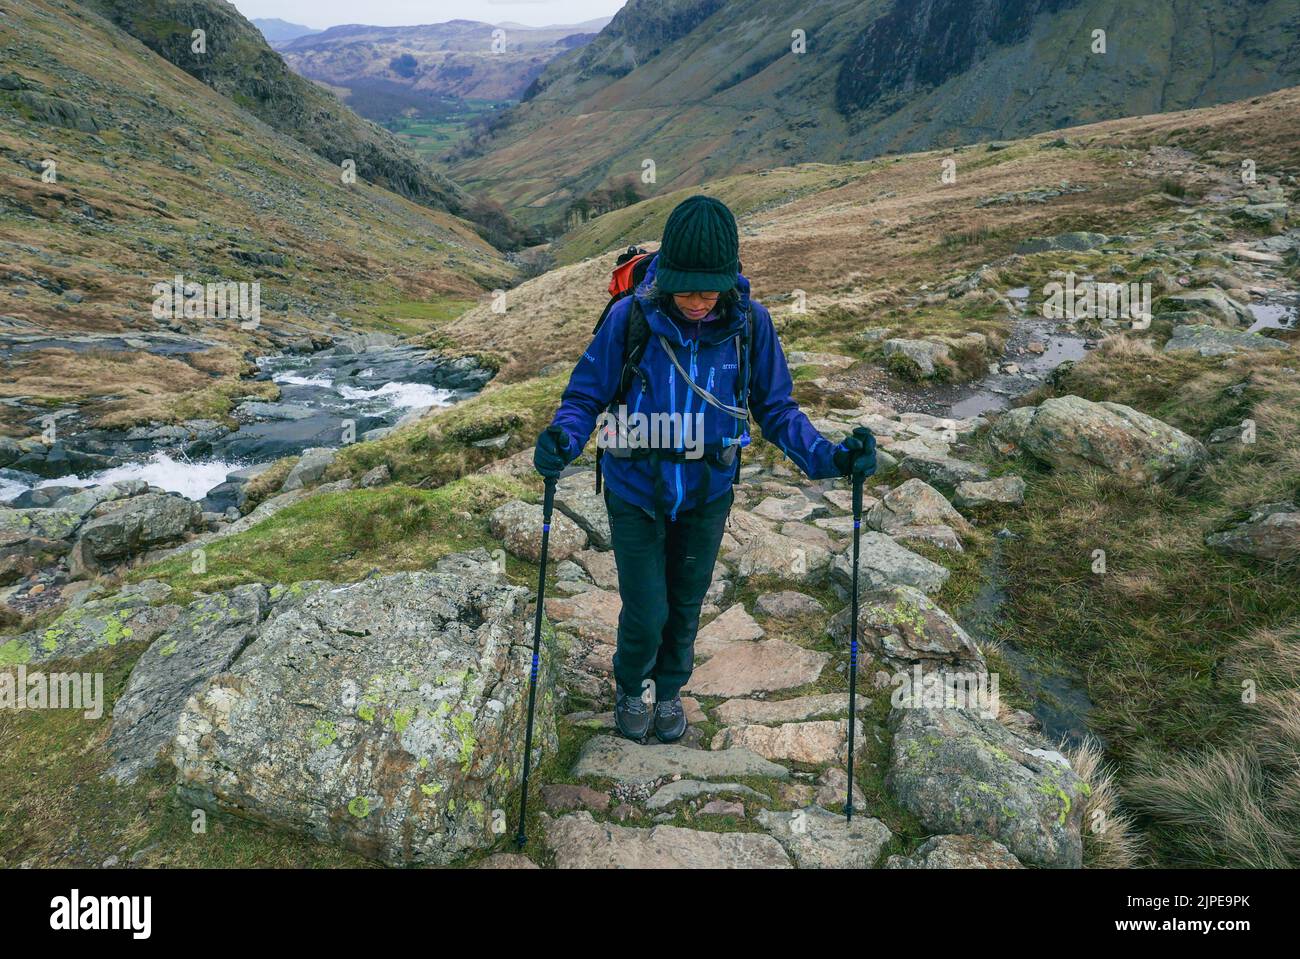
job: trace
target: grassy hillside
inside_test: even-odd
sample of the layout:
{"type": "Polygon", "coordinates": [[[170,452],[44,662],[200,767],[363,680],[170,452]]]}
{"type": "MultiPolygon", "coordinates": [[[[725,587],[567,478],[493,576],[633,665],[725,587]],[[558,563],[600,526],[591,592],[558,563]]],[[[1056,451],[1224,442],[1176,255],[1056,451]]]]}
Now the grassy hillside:
{"type": "Polygon", "coordinates": [[[729,175],[807,161],[837,162],[970,142],[1011,138],[1085,122],[1211,105],[1278,89],[1300,81],[1300,57],[1291,39],[1300,31],[1300,11],[1289,0],[1156,0],[1138,5],[1106,0],[843,0],[795,5],[756,0],[720,4],[709,0],[631,0],[590,46],[555,60],[539,77],[527,101],[492,123],[449,170],[470,188],[481,188],[523,219],[561,230],[571,205],[612,184],[634,182],[652,196],[729,175]],[[655,162],[657,183],[641,183],[644,159],[655,162]],[[1094,30],[1105,30],[1105,53],[1093,52],[1094,30]],[[791,52],[796,29],[806,37],[806,53],[791,52]]]}
{"type": "MultiPolygon", "coordinates": [[[[604,303],[613,251],[632,243],[656,244],[671,208],[701,188],[729,203],[740,221],[742,262],[758,297],[770,307],[789,349],[822,349],[868,358],[877,347],[857,335],[862,326],[887,325],[914,335],[982,329],[996,337],[1005,325],[1004,311],[995,303],[962,304],[943,297],[921,303],[908,296],[926,283],[934,286],[1013,252],[1023,238],[1083,230],[1122,234],[1133,222],[1171,213],[1179,203],[1161,190],[1185,150],[1208,158],[1222,169],[1216,179],[1195,176],[1187,189],[1202,193],[1230,178],[1247,150],[1261,167],[1300,175],[1292,131],[1300,96],[1295,89],[1231,106],[1097,124],[1031,138],[998,148],[983,145],[844,164],[808,164],[728,177],[671,192],[597,218],[551,245],[556,269],[509,292],[504,315],[484,303],[438,328],[443,339],[506,356],[502,382],[528,377],[551,363],[570,364],[590,338],[592,324],[604,303]],[[1026,195],[1060,188],[1063,182],[1072,188],[1045,202],[1031,202],[1026,195]],[[956,183],[941,183],[944,159],[956,161],[956,183]],[[806,293],[807,315],[791,313],[795,290],[806,293]]],[[[1044,281],[1050,267],[1066,268],[1060,256],[1011,279],[1044,281]]]]}
{"type": "MultiPolygon", "coordinates": [[[[0,296],[6,331],[18,334],[174,333],[217,347],[200,352],[97,351],[77,354],[58,341],[9,356],[2,393],[38,405],[87,404],[86,413],[118,420],[221,415],[240,391],[256,391],[264,385],[240,381],[248,354],[273,351],[277,344],[356,329],[419,330],[441,302],[463,304],[513,276],[514,269],[464,220],[389,192],[359,177],[353,185],[341,182],[340,168],[272,128],[111,25],[79,8],[37,1],[11,9],[0,28],[0,241],[5,277],[0,296]],[[258,330],[242,330],[237,321],[158,320],[151,314],[154,284],[180,274],[192,282],[260,282],[263,323],[258,330]]],[[[4,424],[13,432],[33,412],[4,405],[4,424]]]]}
{"type": "Polygon", "coordinates": [[[500,247],[516,244],[521,237],[514,224],[495,205],[481,202],[429,166],[395,136],[356,115],[327,92],[292,72],[259,31],[230,4],[215,0],[83,0],[86,8],[96,11],[166,59],[229,98],[279,132],[293,138],[335,164],[354,160],[358,175],[403,196],[474,222],[484,236],[500,247]],[[198,28],[205,32],[202,52],[196,52],[193,33],[198,28]]]}

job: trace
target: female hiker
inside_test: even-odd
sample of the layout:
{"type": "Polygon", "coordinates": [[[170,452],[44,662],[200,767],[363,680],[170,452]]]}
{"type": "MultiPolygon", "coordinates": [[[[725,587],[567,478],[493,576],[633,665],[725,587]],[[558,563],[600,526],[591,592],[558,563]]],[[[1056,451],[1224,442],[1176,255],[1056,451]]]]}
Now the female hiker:
{"type": "Polygon", "coordinates": [[[624,736],[644,742],[651,729],[663,743],[678,740],[688,728],[679,693],[691,675],[700,610],[710,582],[739,472],[739,448],[749,442],[748,413],[752,413],[764,435],[813,480],[875,471],[875,439],[865,426],[836,446],[819,434],[791,396],[792,379],[768,310],[749,297],[750,283],[739,271],[739,237],[733,213],[717,199],[697,194],[670,212],[659,249],[633,293],[616,302],[574,369],[552,423],[538,438],[533,462],[543,477],[556,477],[579,454],[606,408],[622,412],[626,442],[620,444],[617,433],[601,431],[605,494],[622,603],[613,668],[616,683],[615,724],[624,736]],[[627,329],[642,316],[650,331],[624,396],[616,396],[622,383],[627,329]]]}

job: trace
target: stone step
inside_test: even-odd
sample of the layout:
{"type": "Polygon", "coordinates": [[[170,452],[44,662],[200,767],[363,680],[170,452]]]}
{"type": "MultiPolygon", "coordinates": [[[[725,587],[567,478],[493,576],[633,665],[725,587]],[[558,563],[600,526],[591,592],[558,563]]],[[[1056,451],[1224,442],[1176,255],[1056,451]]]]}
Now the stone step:
{"type": "Polygon", "coordinates": [[[573,776],[607,778],[622,782],[646,782],[678,776],[700,779],[732,779],[738,777],[755,777],[785,780],[791,773],[784,766],[771,762],[744,748],[713,750],[694,749],[676,744],[659,744],[652,741],[644,745],[621,738],[597,735],[584,745],[572,770],[573,776]]]}

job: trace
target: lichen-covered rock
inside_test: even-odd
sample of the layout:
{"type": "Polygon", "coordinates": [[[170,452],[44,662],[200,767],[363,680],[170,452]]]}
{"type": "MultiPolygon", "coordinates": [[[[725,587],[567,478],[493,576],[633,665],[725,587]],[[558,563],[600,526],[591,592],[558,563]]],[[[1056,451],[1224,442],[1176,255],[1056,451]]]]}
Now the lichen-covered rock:
{"type": "Polygon", "coordinates": [[[1255,333],[1212,326],[1192,324],[1175,326],[1171,337],[1164,346],[1165,352],[1194,351],[1203,356],[1216,356],[1244,351],[1289,349],[1289,344],[1284,341],[1255,333]]]}
{"type": "MultiPolygon", "coordinates": [[[[492,534],[502,541],[508,551],[514,555],[534,563],[540,562],[543,513],[543,505],[514,500],[499,507],[490,514],[489,523],[492,534]]],[[[548,541],[548,561],[558,561],[570,558],[588,545],[588,535],[564,511],[553,509],[548,541]]]]}
{"type": "Polygon", "coordinates": [[[4,535],[7,541],[14,542],[33,536],[51,540],[70,538],[82,521],[82,514],[73,510],[52,506],[52,507],[20,509],[0,507],[0,535],[4,535]]]}
{"type": "Polygon", "coordinates": [[[1081,826],[1088,787],[1057,754],[1042,750],[995,721],[970,710],[951,708],[897,708],[890,714],[894,735],[887,785],[899,804],[916,816],[929,832],[973,834],[997,840],[1026,864],[1060,868],[1082,868],[1081,826]]]}
{"type": "Polygon", "coordinates": [[[1038,406],[1013,409],[999,419],[992,430],[1007,452],[1018,449],[1059,469],[1086,467],[1099,468],[1133,483],[1167,483],[1178,486],[1207,460],[1207,449],[1193,437],[1153,417],[1117,403],[1091,401],[1073,395],[1048,399],[1038,406]]]}
{"type": "MultiPolygon", "coordinates": [[[[182,710],[170,751],[182,796],[200,807],[228,811],[332,842],[385,862],[445,864],[493,842],[504,827],[504,807],[521,774],[532,632],[526,589],[449,573],[400,573],[318,591],[268,618],[257,638],[230,667],[199,687],[182,710]]],[[[553,639],[545,640],[539,671],[534,743],[539,755],[555,749],[553,639]]]]}
{"type": "Polygon", "coordinates": [[[1247,520],[1226,531],[1215,533],[1207,537],[1206,542],[1211,547],[1260,559],[1284,562],[1300,560],[1300,512],[1294,503],[1286,502],[1263,505],[1255,508],[1247,520]]]}
{"type": "Polygon", "coordinates": [[[175,735],[177,719],[188,697],[199,684],[227,668],[254,637],[270,607],[270,594],[264,585],[252,584],[198,599],[185,608],[169,628],[157,637],[136,663],[125,690],[115,703],[108,749],[114,763],[107,774],[121,782],[131,782],[155,763],[175,735]]]}
{"type": "Polygon", "coordinates": [[[932,837],[924,842],[909,856],[890,856],[884,868],[890,869],[1023,869],[1023,865],[1005,846],[995,840],[967,835],[943,835],[932,837]]]}
{"type": "MultiPolygon", "coordinates": [[[[915,664],[925,667],[950,667],[977,670],[984,668],[983,656],[969,635],[955,620],[918,590],[906,585],[895,585],[860,595],[858,625],[860,642],[865,649],[890,666],[905,669],[915,664]]],[[[850,641],[851,607],[847,607],[832,617],[827,628],[828,635],[845,644],[850,641]]]]}
{"type": "Polygon", "coordinates": [[[85,522],[78,531],[73,564],[91,571],[104,564],[128,558],[150,548],[175,541],[200,524],[201,508],[198,503],[177,495],[161,493],[147,493],[125,500],[121,507],[85,522]]]}
{"type": "Polygon", "coordinates": [[[125,588],[112,596],[91,600],[67,610],[46,627],[25,633],[0,644],[0,665],[36,664],[58,659],[82,657],[103,648],[126,644],[146,644],[173,623],[181,609],[173,605],[154,605],[171,592],[164,584],[149,582],[125,588]]]}

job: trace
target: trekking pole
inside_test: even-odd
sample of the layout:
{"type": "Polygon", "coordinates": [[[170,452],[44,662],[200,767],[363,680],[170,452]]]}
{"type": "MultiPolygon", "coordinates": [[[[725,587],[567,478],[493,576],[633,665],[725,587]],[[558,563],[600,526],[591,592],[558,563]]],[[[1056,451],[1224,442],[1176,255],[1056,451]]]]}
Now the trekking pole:
{"type": "Polygon", "coordinates": [[[856,471],[852,475],[853,543],[851,598],[851,624],[849,714],[847,775],[848,773],[847,798],[844,810],[847,822],[851,823],[853,811],[853,769],[857,663],[858,651],[858,592],[861,519],[865,473],[856,471]]]}
{"type": "Polygon", "coordinates": [[[525,824],[534,718],[534,713],[538,668],[549,535],[556,481],[555,477],[545,477],[545,485],[540,562],[531,664],[524,758],[521,791],[521,801],[515,842],[521,850],[526,843],[525,824]]]}

